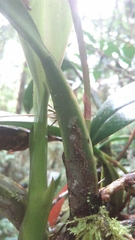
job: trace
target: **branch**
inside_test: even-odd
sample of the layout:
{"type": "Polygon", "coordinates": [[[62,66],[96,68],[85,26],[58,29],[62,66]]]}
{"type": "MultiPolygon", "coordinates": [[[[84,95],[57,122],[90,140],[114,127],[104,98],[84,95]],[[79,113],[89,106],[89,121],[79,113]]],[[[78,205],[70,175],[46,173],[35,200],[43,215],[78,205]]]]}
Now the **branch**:
{"type": "Polygon", "coordinates": [[[131,173],[126,174],[120,178],[112,182],[112,183],[101,189],[100,188],[100,193],[102,200],[107,202],[110,201],[110,196],[114,193],[125,187],[131,187],[134,183],[135,185],[135,172],[131,173]]]}
{"type": "Polygon", "coordinates": [[[5,217],[19,230],[23,220],[26,209],[27,204],[27,200],[28,196],[27,197],[27,192],[25,189],[15,182],[7,177],[1,174],[0,175],[0,213],[5,217]]]}
{"type": "Polygon", "coordinates": [[[120,161],[121,157],[122,158],[126,151],[129,147],[131,143],[135,136],[135,129],[134,129],[130,136],[128,141],[124,147],[124,148],[117,158],[116,162],[117,161],[120,161]]]}

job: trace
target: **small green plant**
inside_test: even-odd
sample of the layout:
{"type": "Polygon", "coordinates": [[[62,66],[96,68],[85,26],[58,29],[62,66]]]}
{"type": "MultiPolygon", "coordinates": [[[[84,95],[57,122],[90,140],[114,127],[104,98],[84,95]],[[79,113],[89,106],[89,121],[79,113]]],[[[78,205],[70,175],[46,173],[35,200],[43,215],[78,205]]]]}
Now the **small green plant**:
{"type": "Polygon", "coordinates": [[[90,216],[84,218],[74,219],[74,220],[67,223],[68,224],[75,224],[75,227],[70,228],[69,231],[74,235],[76,240],[82,239],[83,240],[87,240],[91,239],[100,240],[108,239],[113,240],[125,240],[129,234],[129,229],[121,225],[116,219],[112,218],[109,217],[108,213],[105,208],[106,207],[100,207],[98,214],[94,214],[90,216]]]}

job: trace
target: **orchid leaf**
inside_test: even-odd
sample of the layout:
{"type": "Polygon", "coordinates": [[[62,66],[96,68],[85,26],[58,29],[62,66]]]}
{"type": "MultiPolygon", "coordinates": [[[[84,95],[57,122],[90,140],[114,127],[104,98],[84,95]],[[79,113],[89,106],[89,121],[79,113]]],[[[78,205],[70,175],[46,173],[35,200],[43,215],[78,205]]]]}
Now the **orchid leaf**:
{"type": "Polygon", "coordinates": [[[31,0],[31,8],[30,14],[36,25],[38,29],[42,39],[45,45],[49,51],[57,61],[58,65],[61,65],[65,52],[66,47],[68,42],[68,38],[71,31],[72,25],[72,19],[70,11],[70,8],[67,0],[51,0],[37,1],[31,0]]]}
{"type": "Polygon", "coordinates": [[[21,36],[29,42],[31,41],[31,37],[36,45],[37,41],[44,49],[44,45],[36,26],[33,21],[22,2],[23,1],[17,0],[0,0],[0,11],[12,24],[15,29],[17,29],[21,36]]]}
{"type": "Polygon", "coordinates": [[[52,205],[52,201],[54,196],[54,181],[52,181],[50,185],[43,194],[39,202],[39,197],[37,193],[34,197],[36,201],[37,206],[35,211],[35,204],[32,200],[29,205],[29,201],[28,204],[26,214],[19,233],[19,237],[18,240],[27,239],[31,239],[35,240],[40,239],[46,239],[48,238],[44,238],[45,233],[46,235],[44,227],[48,219],[49,213],[52,205]],[[29,211],[29,208],[34,210],[32,211],[34,212],[29,211]],[[32,231],[29,230],[32,229],[32,231]],[[40,229],[41,231],[38,230],[40,229]],[[42,225],[41,223],[42,221],[42,225]],[[28,215],[30,216],[27,216],[28,215]]]}
{"type": "MultiPolygon", "coordinates": [[[[21,128],[31,129],[33,125],[34,121],[34,116],[32,115],[20,115],[7,112],[3,111],[0,111],[0,126],[9,126],[7,127],[11,126],[11,128],[15,127],[16,129],[16,127],[21,128]]],[[[55,126],[49,126],[48,124],[48,135],[52,136],[61,137],[61,135],[59,127],[55,126]]]]}
{"type": "Polygon", "coordinates": [[[0,111],[0,125],[3,126],[1,125],[6,126],[11,126],[20,127],[24,128],[29,129],[31,128],[34,122],[34,116],[32,115],[26,115],[28,114],[24,115],[15,114],[8,112],[4,111],[0,111]]]}
{"type": "Polygon", "coordinates": [[[90,134],[92,141],[93,145],[94,145],[105,139],[117,131],[121,129],[134,121],[135,121],[135,99],[134,94],[135,84],[134,82],[132,83],[127,85],[119,90],[107,99],[101,107],[100,107],[92,121],[91,126],[91,130],[90,134]]]}

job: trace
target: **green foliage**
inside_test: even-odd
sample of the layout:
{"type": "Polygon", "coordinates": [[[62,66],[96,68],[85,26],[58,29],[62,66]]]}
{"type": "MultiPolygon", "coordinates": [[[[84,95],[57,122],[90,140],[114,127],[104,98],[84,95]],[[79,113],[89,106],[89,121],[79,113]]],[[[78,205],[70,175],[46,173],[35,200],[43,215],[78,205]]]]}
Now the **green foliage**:
{"type": "MultiPolygon", "coordinates": [[[[81,111],[75,96],[67,83],[64,75],[59,67],[67,40],[71,23],[70,14],[62,19],[56,16],[55,8],[51,1],[51,12],[47,1],[42,1],[42,8],[46,10],[46,14],[40,12],[40,5],[38,1],[32,5],[33,11],[29,14],[20,0],[0,0],[0,10],[13,25],[20,35],[20,38],[34,83],[34,94],[31,82],[24,95],[24,101],[25,111],[30,112],[34,102],[35,117],[5,117],[0,120],[1,125],[11,125],[23,127],[31,129],[30,140],[30,178],[27,207],[19,235],[20,240],[32,239],[39,240],[47,239],[47,221],[54,193],[54,182],[48,188],[47,181],[47,135],[62,136],[64,151],[63,161],[66,169],[69,192],[70,218],[79,213],[86,215],[91,214],[88,217],[75,219],[67,224],[73,225],[78,223],[77,227],[71,227],[70,232],[74,234],[77,240],[82,239],[106,239],[117,240],[126,239],[125,234],[128,234],[128,230],[120,225],[116,219],[110,219],[104,207],[98,212],[100,202],[94,203],[98,213],[92,215],[93,207],[93,196],[98,195],[98,185],[96,167],[95,155],[98,163],[102,169],[100,176],[106,178],[106,185],[117,179],[119,175],[114,166],[112,157],[98,150],[98,155],[92,145],[96,145],[127,125],[135,120],[134,113],[134,83],[128,85],[112,96],[102,105],[95,115],[92,121],[90,135],[89,133],[81,111]],[[47,126],[47,109],[49,96],[49,92],[51,94],[59,126],[47,126]],[[55,37],[50,34],[44,45],[44,32],[37,32],[45,28],[41,17],[48,16],[49,20],[45,22],[49,23],[47,30],[52,31],[55,37]],[[68,26],[64,27],[60,25],[61,20],[68,22],[68,26]],[[91,193],[89,202],[86,200],[90,191],[91,193]],[[63,28],[63,33],[59,43],[59,37],[63,28]],[[58,41],[56,47],[54,39],[58,41]],[[58,30],[58,25],[63,27],[58,30]],[[52,40],[54,44],[50,46],[52,40]],[[32,92],[34,97],[32,102],[32,92]],[[83,210],[82,206],[86,206],[83,210]],[[82,211],[86,208],[86,212],[82,211]],[[53,57],[50,52],[54,55],[53,57]]],[[[97,53],[98,57],[98,61],[93,66],[93,74],[96,80],[103,77],[108,76],[116,69],[124,75],[125,71],[123,64],[127,64],[129,68],[133,66],[135,49],[133,45],[128,42],[120,43],[119,39],[108,38],[107,34],[102,34],[97,45],[97,38],[91,34],[85,31],[86,46],[88,55],[91,56],[97,53]],[[106,69],[103,72],[103,65],[106,69]],[[111,68],[111,73],[108,72],[111,68]]],[[[109,204],[115,205],[118,215],[122,205],[123,199],[123,189],[113,195],[109,204]]],[[[62,66],[62,70],[72,69],[76,75],[82,80],[79,73],[80,67],[65,60],[62,66]]],[[[13,190],[7,197],[15,200],[15,207],[17,206],[19,197],[13,190]]],[[[60,13],[66,5],[61,5],[59,0],[59,7],[60,13]]],[[[118,163],[117,166],[126,173],[126,170],[118,163]]],[[[109,23],[111,28],[113,23],[109,23]]],[[[5,185],[3,189],[5,193],[5,185]]]]}
{"type": "Polygon", "coordinates": [[[112,240],[125,240],[128,238],[124,235],[128,234],[127,235],[129,234],[129,229],[123,226],[115,219],[113,218],[112,220],[108,215],[108,213],[104,207],[101,207],[99,212],[98,214],[94,214],[91,216],[90,216],[83,218],[75,219],[72,221],[68,221],[67,225],[68,224],[77,224],[77,226],[75,227],[71,227],[69,228],[70,232],[71,233],[75,235],[77,237],[74,239],[78,240],[82,239],[83,240],[103,240],[107,239],[112,240]]]}
{"type": "Polygon", "coordinates": [[[135,120],[134,111],[135,104],[134,97],[134,90],[135,84],[133,83],[132,83],[124,87],[108,98],[97,112],[92,121],[91,127],[91,131],[90,133],[93,145],[94,145],[103,140],[109,136],[127,125],[135,120]]]}
{"type": "MultiPolygon", "coordinates": [[[[106,48],[108,49],[104,50],[104,54],[109,57],[112,56],[112,53],[116,52],[114,53],[119,53],[119,51],[116,43],[115,45],[113,42],[107,42],[109,43],[104,43],[106,44],[106,48]]],[[[105,47],[104,44],[103,47],[105,47]]]]}
{"type": "Polygon", "coordinates": [[[125,61],[128,63],[130,63],[131,59],[134,57],[135,53],[135,47],[132,45],[128,43],[124,44],[124,45],[122,49],[123,51],[123,57],[125,57],[125,61]]]}

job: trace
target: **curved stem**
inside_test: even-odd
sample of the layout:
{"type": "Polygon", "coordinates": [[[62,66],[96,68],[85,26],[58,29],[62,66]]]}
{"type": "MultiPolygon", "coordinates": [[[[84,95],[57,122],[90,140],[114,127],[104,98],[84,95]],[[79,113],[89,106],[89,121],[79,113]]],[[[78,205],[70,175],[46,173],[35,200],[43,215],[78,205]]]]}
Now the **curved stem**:
{"type": "Polygon", "coordinates": [[[76,99],[74,95],[66,81],[63,74],[58,66],[51,56],[48,56],[41,59],[46,75],[48,84],[53,101],[59,124],[61,131],[62,138],[64,146],[64,154],[63,158],[66,170],[68,183],[69,198],[71,218],[75,217],[85,216],[91,213],[93,209],[97,204],[94,197],[98,192],[98,186],[96,169],[92,146],[88,130],[85,124],[84,119],[79,107],[76,99]]]}

